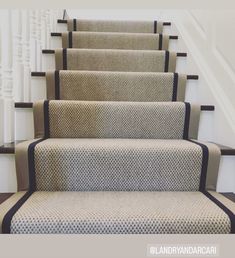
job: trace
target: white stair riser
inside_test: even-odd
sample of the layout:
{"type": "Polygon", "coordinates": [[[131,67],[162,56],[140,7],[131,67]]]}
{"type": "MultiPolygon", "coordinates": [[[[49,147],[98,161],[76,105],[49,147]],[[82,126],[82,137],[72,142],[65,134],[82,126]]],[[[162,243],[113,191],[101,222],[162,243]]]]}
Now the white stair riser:
{"type": "Polygon", "coordinates": [[[221,158],[219,173],[217,185],[217,191],[220,192],[235,192],[235,175],[234,171],[235,165],[235,156],[222,156],[222,160],[221,158]]]}
{"type": "Polygon", "coordinates": [[[32,77],[31,80],[31,102],[34,102],[38,100],[46,99],[46,78],[44,77],[32,77]]]}
{"type": "Polygon", "coordinates": [[[55,70],[55,55],[53,54],[42,54],[42,71],[51,71],[55,70]]]}
{"type": "Polygon", "coordinates": [[[201,111],[200,118],[199,128],[198,135],[198,139],[202,141],[210,141],[214,142],[214,111],[201,111]]]}
{"type": "Polygon", "coordinates": [[[63,38],[59,37],[55,36],[57,37],[53,36],[51,38],[51,49],[63,48],[62,47],[62,39],[63,38]]]}
{"type": "Polygon", "coordinates": [[[15,132],[15,137],[16,141],[23,140],[33,139],[34,137],[34,128],[33,117],[33,113],[31,108],[16,108],[15,111],[15,124],[17,129],[15,132]]]}
{"type": "Polygon", "coordinates": [[[1,176],[0,185],[0,191],[1,193],[8,192],[16,192],[17,190],[16,172],[15,165],[15,155],[13,154],[0,154],[0,161],[1,167],[0,178],[1,176]]]}
{"type": "Polygon", "coordinates": [[[65,24],[57,23],[56,28],[56,32],[66,32],[67,30],[67,24],[65,24]]]}

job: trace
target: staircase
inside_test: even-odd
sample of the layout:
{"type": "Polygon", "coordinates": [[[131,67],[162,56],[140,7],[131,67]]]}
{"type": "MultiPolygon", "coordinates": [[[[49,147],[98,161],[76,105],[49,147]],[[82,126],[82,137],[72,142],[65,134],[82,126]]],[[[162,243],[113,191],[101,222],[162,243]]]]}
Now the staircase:
{"type": "Polygon", "coordinates": [[[188,55],[183,52],[169,51],[170,40],[177,40],[178,36],[164,34],[164,27],[171,23],[156,21],[122,21],[70,19],[58,21],[67,24],[67,32],[56,33],[52,32],[51,36],[61,38],[62,48],[41,51],[48,57],[46,64],[48,71],[31,73],[34,78],[45,77],[46,100],[38,100],[33,103],[15,103],[16,107],[33,108],[34,128],[35,139],[18,143],[14,149],[3,148],[10,153],[15,152],[18,192],[13,195],[0,206],[0,231],[4,233],[21,234],[26,233],[57,234],[208,234],[235,233],[235,204],[216,191],[220,162],[223,154],[233,154],[234,150],[206,141],[198,140],[203,118],[202,112],[213,112],[214,106],[185,102],[188,81],[198,79],[198,75],[189,75],[177,71],[177,62],[188,55]]]}

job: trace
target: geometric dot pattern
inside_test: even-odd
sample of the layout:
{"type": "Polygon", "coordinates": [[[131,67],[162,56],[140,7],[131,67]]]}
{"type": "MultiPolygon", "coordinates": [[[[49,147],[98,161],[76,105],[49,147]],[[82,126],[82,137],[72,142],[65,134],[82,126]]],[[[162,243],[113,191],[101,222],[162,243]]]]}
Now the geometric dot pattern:
{"type": "Polygon", "coordinates": [[[223,234],[230,233],[231,226],[229,218],[226,213],[208,198],[199,192],[35,192],[13,217],[11,225],[11,233],[18,234],[84,234],[223,234]]]}
{"type": "Polygon", "coordinates": [[[172,101],[173,89],[173,81],[174,77],[173,73],[138,73],[112,72],[90,71],[60,71],[60,98],[64,100],[75,100],[98,101],[138,101],[142,102],[147,101],[151,102],[158,101],[172,101]]]}
{"type": "Polygon", "coordinates": [[[182,139],[184,130],[185,118],[185,104],[181,102],[121,102],[117,101],[111,102],[99,101],[55,101],[53,100],[49,102],[49,119],[50,137],[55,138],[136,138],[141,139],[145,138],[156,139],[182,139]]]}
{"type": "Polygon", "coordinates": [[[125,139],[48,139],[36,145],[35,154],[36,189],[40,191],[195,191],[199,190],[202,161],[202,148],[196,144],[183,140],[125,139]]]}

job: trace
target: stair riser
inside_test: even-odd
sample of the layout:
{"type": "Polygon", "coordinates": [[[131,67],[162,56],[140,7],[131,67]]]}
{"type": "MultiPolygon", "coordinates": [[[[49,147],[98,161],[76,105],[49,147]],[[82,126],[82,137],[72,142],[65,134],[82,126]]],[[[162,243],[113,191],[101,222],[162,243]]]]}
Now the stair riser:
{"type": "MultiPolygon", "coordinates": [[[[16,192],[17,190],[16,176],[15,165],[15,155],[13,154],[0,154],[0,160],[2,168],[1,175],[0,188],[0,192],[16,192]]],[[[219,192],[235,192],[235,178],[234,173],[235,161],[235,157],[233,156],[221,156],[220,166],[219,173],[217,188],[218,193],[219,192]]]]}
{"type": "MultiPolygon", "coordinates": [[[[55,70],[55,55],[53,54],[43,54],[42,57],[42,71],[55,70]]],[[[191,73],[189,66],[188,67],[187,57],[178,57],[176,63],[176,72],[180,73],[189,74],[191,73]]]]}
{"type": "MultiPolygon", "coordinates": [[[[51,49],[55,49],[63,47],[62,46],[62,40],[61,36],[52,36],[51,39],[51,49]]],[[[170,51],[174,51],[176,52],[180,49],[179,45],[178,40],[169,40],[169,49],[170,51]]]]}
{"type": "Polygon", "coordinates": [[[0,188],[0,192],[16,192],[17,190],[16,170],[15,165],[15,155],[13,154],[0,154],[1,173],[0,188]]]}
{"type": "MultiPolygon", "coordinates": [[[[45,77],[36,77],[32,76],[31,83],[31,100],[32,102],[44,99],[46,99],[46,81],[45,77]]],[[[187,102],[191,102],[200,104],[200,102],[198,99],[198,81],[191,80],[187,80],[186,89],[186,94],[185,101],[187,102]]]]}
{"type": "Polygon", "coordinates": [[[56,70],[55,69],[55,55],[53,54],[42,54],[42,71],[56,70]]]}
{"type": "Polygon", "coordinates": [[[18,140],[33,139],[34,137],[34,130],[33,117],[33,113],[31,108],[16,108],[15,111],[15,124],[17,129],[15,132],[15,138],[16,142],[18,140]]]}
{"type": "Polygon", "coordinates": [[[47,98],[46,93],[46,78],[44,77],[33,77],[32,75],[31,80],[31,101],[34,102],[40,100],[45,99],[47,98]]]}
{"type": "MultiPolygon", "coordinates": [[[[16,108],[15,111],[15,119],[16,125],[18,129],[16,133],[16,140],[25,140],[32,139],[34,134],[33,113],[33,112],[32,108],[16,108]]],[[[213,134],[213,125],[214,117],[213,112],[205,111],[201,111],[200,118],[199,128],[198,139],[201,140],[205,140],[209,139],[209,141],[214,141],[213,134]]]]}
{"type": "Polygon", "coordinates": [[[62,23],[57,23],[57,24],[56,28],[57,27],[56,31],[59,32],[66,32],[67,30],[67,22],[66,24],[62,23]]]}
{"type": "Polygon", "coordinates": [[[219,171],[217,187],[217,191],[220,192],[227,192],[232,191],[230,192],[235,192],[235,175],[234,171],[235,165],[235,156],[222,156],[221,158],[219,171]]]}
{"type": "Polygon", "coordinates": [[[52,49],[61,48],[62,46],[62,38],[60,37],[51,37],[51,47],[52,49]]]}

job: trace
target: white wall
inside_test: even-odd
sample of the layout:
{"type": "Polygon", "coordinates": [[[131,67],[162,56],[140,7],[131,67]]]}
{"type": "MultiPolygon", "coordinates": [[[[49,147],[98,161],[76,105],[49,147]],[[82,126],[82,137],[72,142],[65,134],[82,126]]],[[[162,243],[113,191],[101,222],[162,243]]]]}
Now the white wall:
{"type": "Polygon", "coordinates": [[[178,14],[176,20],[178,29],[182,36],[189,51],[197,66],[198,71],[200,71],[202,81],[205,81],[205,85],[206,89],[201,89],[201,100],[206,100],[210,99],[216,106],[214,130],[214,140],[217,142],[234,147],[235,147],[235,92],[235,53],[233,49],[235,42],[235,11],[222,11],[186,11],[181,14],[178,14]]]}

